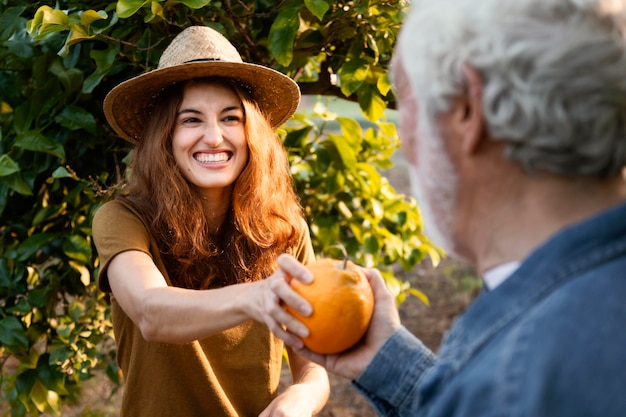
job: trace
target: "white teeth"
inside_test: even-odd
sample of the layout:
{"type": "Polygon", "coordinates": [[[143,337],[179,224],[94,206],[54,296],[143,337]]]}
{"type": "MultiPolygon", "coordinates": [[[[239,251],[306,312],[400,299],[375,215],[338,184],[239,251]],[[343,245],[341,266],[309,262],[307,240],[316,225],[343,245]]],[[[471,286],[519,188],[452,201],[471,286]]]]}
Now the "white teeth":
{"type": "Polygon", "coordinates": [[[212,154],[208,154],[204,153],[194,155],[194,158],[198,161],[202,163],[221,162],[228,161],[229,157],[228,153],[224,152],[220,153],[212,154]]]}

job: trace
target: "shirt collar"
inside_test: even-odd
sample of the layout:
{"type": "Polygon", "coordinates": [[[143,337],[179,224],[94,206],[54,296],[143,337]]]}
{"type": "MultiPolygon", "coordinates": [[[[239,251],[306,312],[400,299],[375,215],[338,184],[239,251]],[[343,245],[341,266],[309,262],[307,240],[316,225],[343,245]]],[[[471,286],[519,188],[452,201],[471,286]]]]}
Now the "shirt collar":
{"type": "Polygon", "coordinates": [[[486,271],[483,275],[483,280],[485,284],[490,291],[494,289],[502,283],[507,279],[517,270],[520,265],[520,261],[514,261],[505,263],[492,268],[486,271]]]}

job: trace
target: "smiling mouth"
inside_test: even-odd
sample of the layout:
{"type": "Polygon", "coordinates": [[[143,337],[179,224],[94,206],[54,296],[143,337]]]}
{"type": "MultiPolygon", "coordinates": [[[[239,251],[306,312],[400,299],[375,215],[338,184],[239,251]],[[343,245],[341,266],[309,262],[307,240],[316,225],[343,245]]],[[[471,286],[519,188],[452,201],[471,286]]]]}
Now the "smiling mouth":
{"type": "Polygon", "coordinates": [[[201,163],[217,163],[229,161],[233,154],[229,152],[221,152],[219,153],[200,153],[194,154],[194,159],[201,163]]]}

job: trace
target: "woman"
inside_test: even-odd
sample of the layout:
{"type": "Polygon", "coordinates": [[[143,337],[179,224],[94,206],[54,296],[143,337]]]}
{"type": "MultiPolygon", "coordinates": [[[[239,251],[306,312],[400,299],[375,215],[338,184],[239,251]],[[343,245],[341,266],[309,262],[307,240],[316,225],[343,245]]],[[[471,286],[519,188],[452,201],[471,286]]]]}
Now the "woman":
{"type": "Polygon", "coordinates": [[[190,27],[179,34],[163,53],[157,69],[120,84],[109,93],[104,104],[105,115],[116,133],[137,145],[133,153],[128,184],[123,193],[103,205],[93,218],[93,235],[101,262],[99,286],[111,294],[113,324],[118,352],[117,360],[126,380],[121,416],[310,416],[322,410],[330,390],[325,370],[287,349],[294,384],[277,395],[282,359],[283,344],[267,327],[279,334],[288,323],[280,323],[286,278],[275,272],[277,255],[288,252],[305,264],[314,259],[308,229],[292,185],[286,154],[273,129],[288,119],[297,107],[300,97],[298,87],[291,79],[269,68],[242,62],[238,52],[223,36],[207,27],[190,27]]]}

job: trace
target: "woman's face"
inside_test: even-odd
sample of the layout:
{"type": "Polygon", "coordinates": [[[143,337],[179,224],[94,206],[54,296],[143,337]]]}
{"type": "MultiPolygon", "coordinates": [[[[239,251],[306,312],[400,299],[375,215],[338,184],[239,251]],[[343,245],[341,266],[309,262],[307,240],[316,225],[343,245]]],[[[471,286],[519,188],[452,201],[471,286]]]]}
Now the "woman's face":
{"type": "Polygon", "coordinates": [[[208,81],[197,81],[186,84],[183,90],[183,97],[177,114],[172,141],[173,154],[176,162],[185,178],[203,194],[207,195],[226,190],[230,191],[231,187],[243,170],[248,160],[248,150],[244,126],[245,118],[243,106],[239,98],[232,89],[222,84],[208,81]]]}

